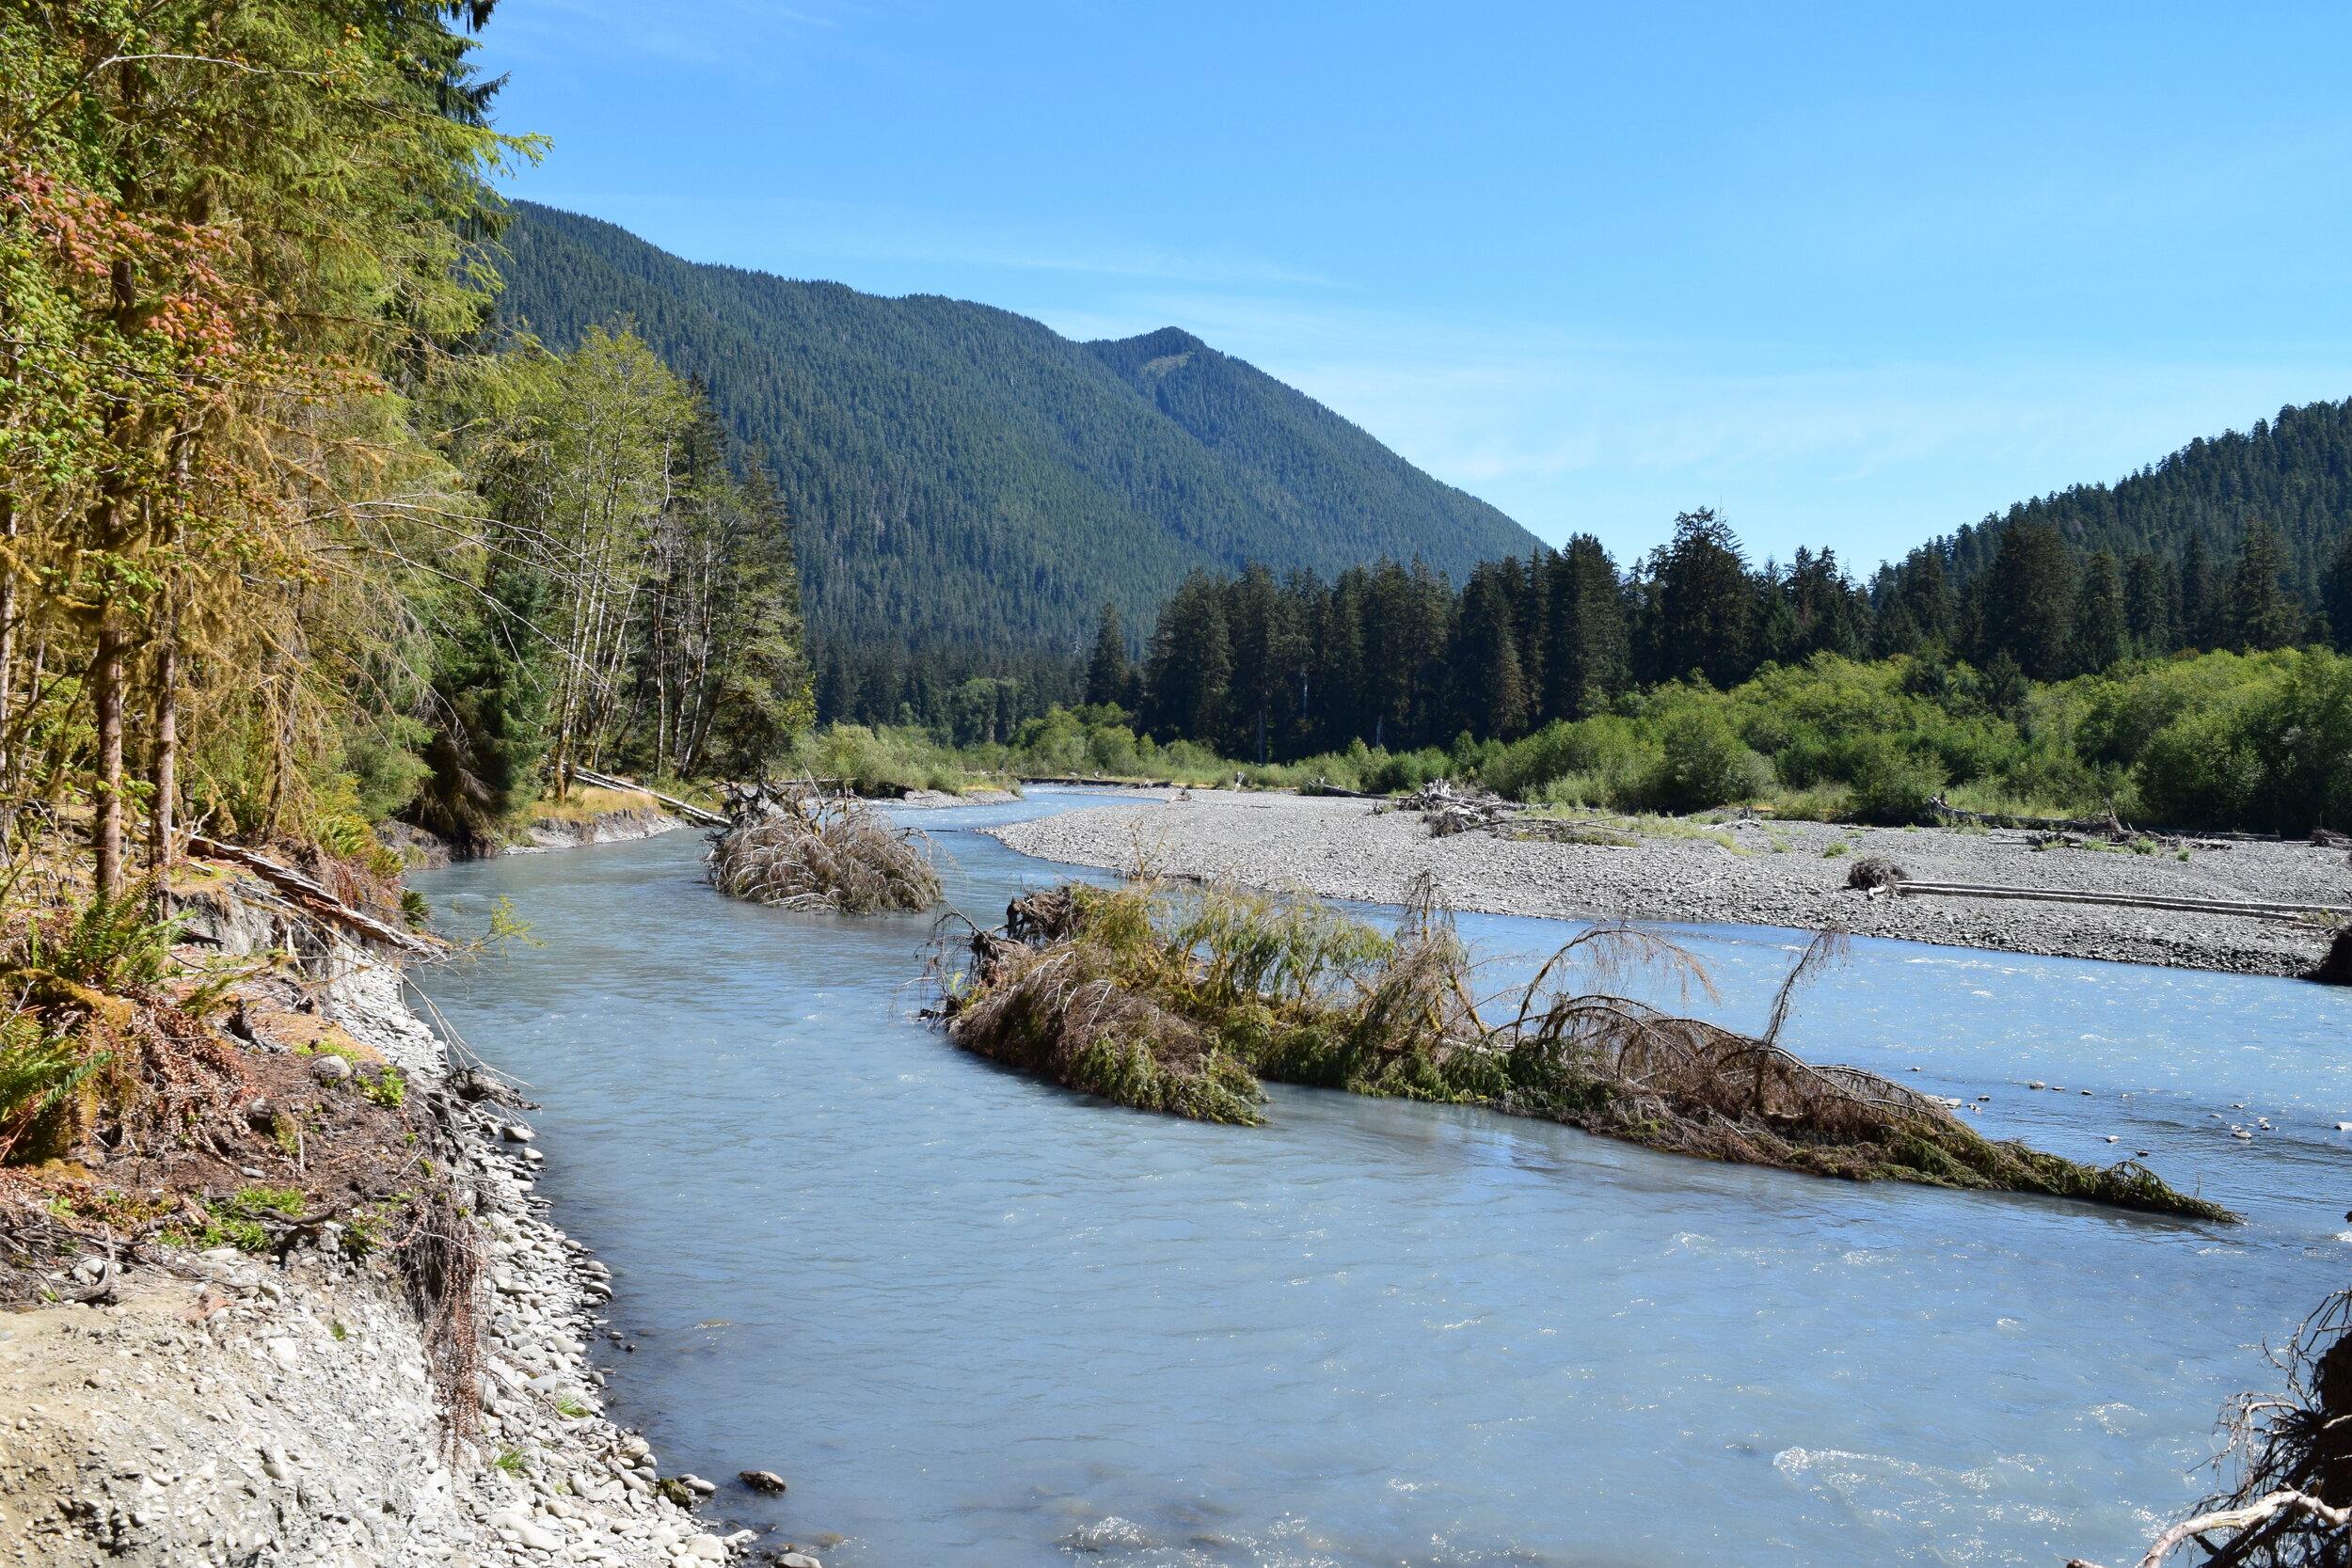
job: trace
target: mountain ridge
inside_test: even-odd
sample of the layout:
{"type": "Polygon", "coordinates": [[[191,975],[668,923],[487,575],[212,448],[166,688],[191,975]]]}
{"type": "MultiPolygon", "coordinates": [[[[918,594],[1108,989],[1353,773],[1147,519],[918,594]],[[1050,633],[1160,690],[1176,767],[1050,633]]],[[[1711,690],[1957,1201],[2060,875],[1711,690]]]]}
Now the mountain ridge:
{"type": "Polygon", "coordinates": [[[1141,626],[1191,570],[1230,571],[1250,562],[1328,574],[1383,557],[1420,558],[1459,578],[1478,561],[1533,550],[1536,538],[1495,508],[1421,471],[1340,415],[1246,362],[1172,326],[1129,339],[1078,342],[1011,310],[937,295],[875,296],[846,286],[682,260],[605,221],[521,201],[501,239],[502,320],[564,348],[589,327],[626,318],[672,368],[700,380],[737,438],[766,452],[796,520],[811,632],[821,640],[942,646],[1067,647],[1088,631],[1104,601],[1141,626]]]}

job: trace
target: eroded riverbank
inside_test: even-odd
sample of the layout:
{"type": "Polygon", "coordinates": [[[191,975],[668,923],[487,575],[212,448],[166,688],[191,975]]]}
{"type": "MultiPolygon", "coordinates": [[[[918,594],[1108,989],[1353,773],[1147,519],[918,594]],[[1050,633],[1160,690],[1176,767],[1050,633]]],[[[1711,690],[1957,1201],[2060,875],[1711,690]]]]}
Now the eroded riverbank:
{"type": "MultiPolygon", "coordinates": [[[[533,1140],[511,1109],[458,1095],[440,1039],[406,1007],[397,965],[334,944],[239,984],[231,1030],[268,1095],[242,1104],[244,1122],[274,1124],[284,1137],[253,1142],[167,1220],[225,1230],[235,1244],[172,1246],[151,1223],[132,1226],[123,1244],[62,1258],[0,1332],[0,1535],[12,1561],[31,1564],[455,1565],[575,1563],[627,1568],[724,1558],[752,1538],[721,1539],[693,1518],[691,1492],[664,1496],[647,1443],[603,1418],[600,1376],[584,1360],[610,1272],[551,1223],[532,1178],[533,1140]],[[407,1190],[368,1205],[305,1195],[348,1191],[351,1174],[373,1166],[407,1190]],[[419,1227],[442,1236],[435,1300],[412,1264],[419,1227]],[[416,1192],[420,1180],[448,1192],[450,1207],[416,1192]],[[313,1203],[333,1219],[294,1220],[313,1203]]],[[[230,894],[199,904],[194,935],[231,957],[282,939],[279,912],[230,894]]],[[[138,1205],[124,1161],[95,1146],[68,1164],[57,1203],[138,1205]]],[[[215,1127],[189,1141],[199,1152],[225,1147],[215,1127]]]]}
{"type": "Polygon", "coordinates": [[[1009,847],[1039,858],[1114,870],[1132,868],[1140,850],[1169,873],[1377,903],[1399,903],[1421,874],[1436,876],[1448,900],[1463,911],[1566,918],[1615,918],[1817,929],[1835,925],[1856,934],[2018,953],[2272,975],[2301,974],[2320,961],[2328,938],[2314,927],[2174,911],[1958,897],[1907,898],[1867,895],[1846,888],[1848,870],[1863,855],[1889,858],[1916,880],[2026,885],[2146,895],[2352,904],[2352,866],[2344,848],[2250,841],[2162,857],[2090,848],[2034,849],[2024,832],[1861,829],[1814,823],[1737,823],[1692,837],[1647,837],[1630,847],[1505,840],[1476,832],[1431,839],[1419,813],[1382,812],[1361,800],[1195,790],[1187,798],[1110,803],[989,830],[1009,847]]]}

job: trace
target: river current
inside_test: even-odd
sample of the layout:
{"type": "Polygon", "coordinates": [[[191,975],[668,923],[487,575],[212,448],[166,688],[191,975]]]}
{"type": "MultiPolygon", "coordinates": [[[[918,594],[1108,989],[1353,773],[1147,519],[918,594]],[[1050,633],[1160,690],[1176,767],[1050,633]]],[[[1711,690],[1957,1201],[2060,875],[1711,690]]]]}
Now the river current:
{"type": "MultiPolygon", "coordinates": [[[[1016,1075],[953,1049],[914,1017],[928,917],[852,921],[743,906],[701,885],[698,833],[473,864],[415,877],[448,929],[475,932],[501,895],[544,944],[419,980],[475,1051],[530,1084],[555,1218],[614,1270],[613,1414],[645,1431],[671,1473],[776,1469],[792,1489],[772,1501],[725,1484],[716,1511],[821,1552],[830,1568],[957,1568],[1093,1560],[1125,1565],[2020,1564],[2134,1560],[2153,1528],[2209,1489],[2214,1417],[2233,1392],[2277,1384],[2260,1345],[2281,1342],[2352,1265],[2352,993],[2289,982],[1867,941],[1807,992],[1785,1042],[1976,1104],[1984,1131],[2101,1164],[2143,1149],[2162,1175],[2247,1213],[2245,1226],[2199,1225],[2039,1198],[1848,1183],[1658,1154],[1541,1121],[1276,1086],[1263,1128],[1232,1129],[1135,1113],[1016,1075]]],[[[1065,873],[968,830],[1083,802],[1042,789],[1017,805],[910,814],[950,859],[949,901],[988,925],[1012,893],[1065,873]]],[[[1690,927],[1723,992],[1709,1014],[1756,1028],[1803,933],[1690,927]]],[[[1507,978],[1574,932],[1558,922],[1465,916],[1462,932],[1507,978]]]]}

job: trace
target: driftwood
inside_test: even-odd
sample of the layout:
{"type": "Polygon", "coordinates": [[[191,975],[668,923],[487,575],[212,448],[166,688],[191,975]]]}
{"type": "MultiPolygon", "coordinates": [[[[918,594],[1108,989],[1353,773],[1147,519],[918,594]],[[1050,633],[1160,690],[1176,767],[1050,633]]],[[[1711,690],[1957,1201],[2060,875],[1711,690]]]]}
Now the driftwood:
{"type": "Polygon", "coordinates": [[[1414,794],[1398,799],[1387,809],[1422,812],[1431,837],[1441,837],[1493,827],[1526,808],[1484,789],[1456,787],[1451,781],[1442,778],[1432,781],[1414,794]]]}
{"type": "Polygon", "coordinates": [[[1952,896],[2073,902],[2300,921],[2314,917],[2352,917],[2352,906],[2306,904],[2249,900],[2231,900],[2024,887],[1994,884],[1944,883],[1904,880],[1894,890],[1903,896],[1952,896]]]}
{"type": "Polygon", "coordinates": [[[419,956],[439,957],[445,945],[434,939],[408,931],[350,907],[324,885],[305,874],[248,848],[192,834],[185,843],[188,853],[206,859],[224,862],[250,871],[307,911],[354,930],[379,943],[419,956]]]}
{"type": "MultiPolygon", "coordinates": [[[[2216,1470],[2234,1461],[2239,1479],[2233,1491],[2202,1499],[2195,1515],[2164,1530],[2139,1560],[2139,1568],[2156,1568],[2177,1547],[2193,1543],[2205,1568],[2341,1568],[2352,1552],[2352,1291],[2339,1291],[2306,1319],[2287,1347],[2269,1357],[2286,1375],[2283,1390],[2240,1393],[2225,1408],[2220,1427],[2229,1435],[2216,1470]]],[[[2068,1568],[2096,1568],[2073,1559],[2068,1568]]]]}
{"type": "Polygon", "coordinates": [[[732,819],[725,832],[714,835],[707,862],[709,881],[724,895],[784,909],[860,914],[927,910],[938,901],[943,888],[924,834],[896,826],[856,798],[826,799],[800,792],[777,792],[765,786],[726,786],[732,819]]]}
{"type": "MultiPolygon", "coordinates": [[[[2242,1536],[2250,1528],[2303,1513],[2339,1530],[2352,1524],[2352,1508],[2333,1508],[2317,1498],[2298,1491],[2281,1489],[2245,1506],[2206,1513],[2175,1525],[2159,1536],[2140,1560],[2137,1568],[2156,1568],[2178,1546],[2195,1538],[2213,1532],[2229,1531],[2242,1536]]],[[[2065,1568],[2100,1568],[2081,1559],[2069,1559],[2065,1568]]]]}
{"type": "Polygon", "coordinates": [[[616,777],[571,765],[568,769],[571,777],[593,786],[646,795],[677,814],[701,824],[724,828],[729,819],[722,815],[616,777]]]}

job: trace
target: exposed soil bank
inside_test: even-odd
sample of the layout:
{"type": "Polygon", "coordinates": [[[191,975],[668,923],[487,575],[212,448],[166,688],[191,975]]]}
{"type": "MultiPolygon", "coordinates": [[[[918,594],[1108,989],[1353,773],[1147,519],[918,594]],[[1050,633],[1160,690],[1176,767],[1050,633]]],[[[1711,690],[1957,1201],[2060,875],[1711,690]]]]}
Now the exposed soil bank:
{"type": "Polygon", "coordinates": [[[1431,839],[1419,813],[1380,813],[1367,800],[1214,791],[1073,812],[987,831],[1016,850],[1048,859],[1120,870],[1133,864],[1138,844],[1170,873],[1266,887],[1299,887],[1324,896],[1397,904],[1425,869],[1457,909],[1486,913],[1845,928],[1857,934],[2026,953],[2252,974],[2302,974],[2320,961],[2328,939],[2318,927],[2170,911],[1968,898],[1870,896],[1844,885],[1856,856],[1883,855],[1916,880],[2019,885],[2153,895],[2352,903],[2352,869],[2344,851],[2299,844],[2233,843],[2225,848],[2192,849],[2189,860],[2085,848],[2034,849],[2024,832],[1860,829],[1817,823],[1736,823],[1724,828],[1739,850],[1706,838],[1646,837],[1631,847],[1506,840],[1478,832],[1431,839]]]}
{"type": "MultiPolygon", "coordinates": [[[[604,1419],[584,1342],[610,1291],[607,1271],[551,1224],[532,1190],[532,1141],[510,1110],[453,1102],[460,1168],[450,1173],[486,1266],[473,1315],[480,1353],[481,1441],[454,1444],[432,1379],[419,1311],[385,1255],[322,1244],[255,1255],[227,1245],[199,1254],[150,1243],[105,1293],[100,1259],[66,1259],[48,1278],[51,1303],[0,1316],[0,1543],[10,1563],[185,1565],[660,1564],[723,1560],[751,1545],[751,1532],[722,1540],[679,1503],[704,1488],[660,1477],[644,1442],[604,1419]]],[[[323,1030],[405,1072],[409,1097],[444,1095],[449,1082],[442,1044],[405,1006],[396,967],[341,947],[316,956],[299,1012],[246,1011],[251,1050],[291,1063],[294,1036],[323,1030]]],[[[278,935],[276,916],[230,898],[198,930],[232,954],[278,935]]],[[[312,1145],[309,1162],[402,1161],[402,1150],[312,1145]]]]}

